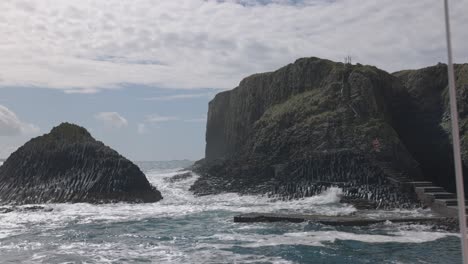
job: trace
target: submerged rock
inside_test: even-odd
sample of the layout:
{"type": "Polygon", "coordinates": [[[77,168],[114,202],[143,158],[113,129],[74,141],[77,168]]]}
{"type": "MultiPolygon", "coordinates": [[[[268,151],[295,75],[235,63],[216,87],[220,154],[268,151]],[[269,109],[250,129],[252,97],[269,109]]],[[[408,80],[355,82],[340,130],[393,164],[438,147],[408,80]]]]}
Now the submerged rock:
{"type": "Polygon", "coordinates": [[[21,147],[8,158],[0,168],[0,203],[25,204],[75,202],[103,203],[124,201],[125,202],[155,202],[162,199],[160,192],[148,182],[145,176],[136,165],[101,142],[94,139],[87,130],[82,127],[67,123],[62,123],[47,134],[34,138],[21,147]]]}

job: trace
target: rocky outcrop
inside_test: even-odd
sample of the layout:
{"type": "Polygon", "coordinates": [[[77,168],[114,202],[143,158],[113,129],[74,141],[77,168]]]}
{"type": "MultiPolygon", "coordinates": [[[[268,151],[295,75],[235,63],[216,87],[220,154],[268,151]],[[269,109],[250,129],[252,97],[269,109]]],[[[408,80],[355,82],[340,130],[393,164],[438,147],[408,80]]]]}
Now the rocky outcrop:
{"type": "MultiPolygon", "coordinates": [[[[417,205],[415,194],[403,186],[412,181],[430,180],[450,190],[454,190],[453,161],[450,134],[446,65],[441,64],[418,70],[408,70],[390,74],[371,66],[343,64],[317,58],[303,58],[274,72],[253,75],[241,81],[235,89],[218,94],[209,104],[205,158],[194,165],[193,169],[201,175],[190,190],[200,195],[231,191],[242,193],[263,193],[288,199],[314,195],[333,185],[342,187],[347,201],[368,201],[376,207],[409,207],[417,205]]],[[[455,66],[458,92],[463,157],[465,168],[468,162],[468,64],[455,66]]]]}
{"type": "MultiPolygon", "coordinates": [[[[419,163],[425,178],[453,192],[455,191],[455,183],[453,153],[451,141],[450,112],[448,90],[447,66],[443,63],[434,66],[416,70],[407,70],[394,73],[406,88],[407,94],[401,101],[399,111],[395,111],[396,120],[395,127],[399,134],[401,139],[412,155],[419,163]]],[[[465,184],[468,180],[468,135],[468,64],[455,65],[455,70],[459,116],[460,133],[465,176],[465,184]]],[[[465,187],[468,192],[468,187],[466,183],[465,187]]]]}
{"type": "Polygon", "coordinates": [[[234,191],[246,193],[267,193],[291,198],[314,195],[330,185],[342,186],[348,198],[369,199],[382,206],[391,207],[401,204],[411,204],[414,199],[406,194],[395,190],[399,186],[392,183],[403,179],[416,180],[422,177],[418,164],[399,137],[395,127],[397,120],[394,113],[401,107],[401,97],[406,96],[406,90],[398,78],[371,66],[343,64],[316,58],[299,59],[299,60],[274,72],[254,75],[243,80],[236,89],[219,94],[210,102],[208,114],[206,155],[205,159],[195,164],[194,170],[202,175],[191,188],[196,194],[206,194],[225,191],[234,191]]]}
{"type": "Polygon", "coordinates": [[[48,134],[34,138],[21,147],[8,158],[0,168],[0,203],[19,204],[76,202],[102,203],[123,201],[126,202],[155,202],[162,199],[160,192],[148,182],[145,176],[137,166],[101,142],[95,140],[84,128],[68,123],[64,123],[54,128],[48,134]]]}

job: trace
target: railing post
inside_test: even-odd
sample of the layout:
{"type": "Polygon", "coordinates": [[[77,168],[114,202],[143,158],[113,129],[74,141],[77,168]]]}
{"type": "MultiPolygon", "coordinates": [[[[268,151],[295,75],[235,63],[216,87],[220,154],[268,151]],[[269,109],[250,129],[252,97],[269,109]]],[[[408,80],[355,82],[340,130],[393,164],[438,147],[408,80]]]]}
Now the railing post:
{"type": "Polygon", "coordinates": [[[450,26],[449,11],[448,0],[444,0],[445,20],[446,34],[448,58],[448,73],[449,87],[450,105],[451,121],[452,139],[454,156],[455,170],[458,205],[459,222],[461,237],[461,244],[463,263],[468,264],[467,232],[466,222],[465,201],[462,165],[460,147],[458,116],[454,70],[452,55],[452,50],[450,26]]]}

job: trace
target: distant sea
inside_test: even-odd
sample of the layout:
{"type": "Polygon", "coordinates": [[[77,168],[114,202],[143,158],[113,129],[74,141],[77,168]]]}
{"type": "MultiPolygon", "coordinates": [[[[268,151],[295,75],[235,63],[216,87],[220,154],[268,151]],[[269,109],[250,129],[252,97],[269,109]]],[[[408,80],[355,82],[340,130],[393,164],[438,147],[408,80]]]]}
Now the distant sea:
{"type": "MultiPolygon", "coordinates": [[[[430,226],[395,224],[390,222],[366,227],[332,227],[309,223],[233,223],[233,217],[237,214],[251,212],[301,212],[331,215],[350,215],[357,210],[351,206],[338,203],[341,189],[331,188],[317,196],[295,201],[276,201],[262,196],[241,196],[231,193],[199,197],[195,197],[188,190],[198,176],[176,182],[170,182],[164,179],[173,176],[181,169],[191,164],[186,161],[165,162],[137,162],[148,178],[162,193],[164,200],[153,204],[127,204],[123,203],[102,205],[80,204],[48,204],[44,206],[54,210],[29,212],[18,210],[0,215],[0,263],[236,263],[428,263],[461,263],[460,240],[456,234],[434,230],[430,226]]],[[[410,215],[414,216],[429,215],[430,211],[422,210],[368,211],[368,217],[377,217],[383,214],[410,215]]]]}

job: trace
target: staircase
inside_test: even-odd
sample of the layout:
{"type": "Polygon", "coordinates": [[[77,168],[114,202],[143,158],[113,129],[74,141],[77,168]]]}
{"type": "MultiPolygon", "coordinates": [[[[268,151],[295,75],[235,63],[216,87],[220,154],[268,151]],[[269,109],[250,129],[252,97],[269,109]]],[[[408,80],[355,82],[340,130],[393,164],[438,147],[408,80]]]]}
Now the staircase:
{"type": "MultiPolygon", "coordinates": [[[[383,161],[374,161],[374,165],[381,168],[387,180],[400,188],[400,190],[404,192],[416,194],[417,199],[425,206],[429,207],[433,212],[446,217],[458,218],[458,203],[456,193],[451,193],[429,181],[418,181],[409,175],[408,172],[401,170],[391,162],[383,161]]],[[[467,205],[465,209],[468,215],[468,201],[464,201],[467,205]]]]}
{"type": "Polygon", "coordinates": [[[396,169],[391,162],[386,162],[378,161],[380,162],[375,162],[375,163],[384,173],[387,179],[393,183],[398,184],[400,184],[405,183],[410,181],[410,179],[407,174],[403,171],[396,169]]]}
{"type": "MultiPolygon", "coordinates": [[[[448,192],[444,189],[442,187],[436,186],[431,182],[427,181],[415,181],[413,182],[407,182],[406,184],[410,185],[414,190],[417,196],[422,203],[427,206],[431,208],[434,212],[444,216],[449,217],[458,218],[458,206],[457,198],[456,194],[448,192]]],[[[465,208],[465,209],[468,214],[468,208],[465,208]]]]}
{"type": "MultiPolygon", "coordinates": [[[[412,192],[414,191],[417,197],[422,204],[430,208],[434,212],[443,216],[448,217],[458,218],[458,203],[456,194],[448,192],[443,188],[435,185],[435,184],[429,181],[414,181],[408,176],[406,172],[396,169],[391,162],[384,162],[380,161],[374,163],[382,169],[387,179],[394,184],[400,186],[401,190],[412,192]]],[[[468,205],[465,209],[468,215],[468,205]]],[[[468,200],[464,203],[468,204],[468,200]]]]}

